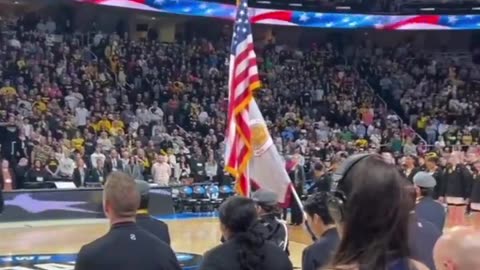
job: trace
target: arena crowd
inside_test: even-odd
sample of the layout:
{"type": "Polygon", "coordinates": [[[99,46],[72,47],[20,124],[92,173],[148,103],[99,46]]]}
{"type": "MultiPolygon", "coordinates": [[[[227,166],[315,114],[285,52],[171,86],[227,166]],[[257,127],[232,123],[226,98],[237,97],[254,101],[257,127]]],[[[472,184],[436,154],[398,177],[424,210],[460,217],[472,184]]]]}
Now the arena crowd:
{"type": "MultiPolygon", "coordinates": [[[[478,269],[480,265],[474,258],[467,258],[464,244],[477,231],[464,228],[441,235],[445,225],[464,225],[468,216],[473,225],[480,227],[479,124],[477,117],[480,102],[476,94],[478,71],[475,64],[464,65],[448,56],[419,54],[406,45],[390,49],[367,45],[358,47],[350,60],[334,43],[312,44],[306,48],[292,48],[272,41],[258,46],[257,52],[263,87],[256,97],[278,150],[284,155],[297,191],[313,194],[305,202],[306,223],[314,243],[303,252],[303,269],[387,269],[391,270],[422,269],[478,269]],[[307,179],[314,183],[308,190],[303,189],[307,179]],[[444,251],[453,245],[454,253],[444,251]]],[[[155,246],[154,252],[165,254],[169,259],[157,264],[172,270],[179,268],[168,241],[160,242],[136,229],[135,212],[147,192],[138,191],[133,180],[153,182],[161,186],[210,181],[226,184],[234,180],[223,171],[224,138],[227,104],[228,58],[231,33],[226,31],[214,40],[198,37],[173,43],[160,43],[153,34],[142,40],[134,40],[127,35],[94,31],[90,36],[75,32],[70,25],[45,18],[32,21],[21,17],[0,20],[0,129],[2,163],[0,186],[3,191],[34,187],[40,183],[55,181],[73,181],[78,188],[98,183],[105,186],[106,213],[113,227],[106,238],[132,231],[140,237],[138,243],[155,246]]],[[[275,195],[261,190],[252,199],[235,197],[227,199],[219,209],[224,244],[206,253],[201,269],[292,269],[288,253],[288,231],[279,220],[275,195]],[[259,218],[267,228],[284,228],[277,240],[257,230],[259,218]]],[[[130,255],[97,257],[106,249],[97,242],[81,249],[76,269],[92,269],[130,255]]],[[[304,223],[302,213],[292,209],[291,222],[296,226],[304,223]]],[[[479,243],[470,243],[469,252],[478,251],[479,243]]],[[[129,264],[116,261],[117,270],[129,264]]]]}

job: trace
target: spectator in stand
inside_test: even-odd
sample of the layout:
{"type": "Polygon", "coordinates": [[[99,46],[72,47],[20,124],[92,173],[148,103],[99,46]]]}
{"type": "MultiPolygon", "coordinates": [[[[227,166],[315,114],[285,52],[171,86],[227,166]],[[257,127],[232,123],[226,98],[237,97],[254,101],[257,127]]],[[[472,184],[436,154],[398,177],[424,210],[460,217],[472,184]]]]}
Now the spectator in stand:
{"type": "Polygon", "coordinates": [[[157,162],[154,163],[152,167],[152,173],[153,181],[161,186],[168,186],[169,184],[170,179],[172,171],[171,167],[170,166],[166,161],[166,157],[163,155],[157,155],[157,162]]]}
{"type": "Polygon", "coordinates": [[[75,183],[76,187],[83,187],[92,179],[89,179],[90,177],[91,172],[87,168],[82,159],[77,159],[77,163],[73,173],[73,182],[75,183]]]}
{"type": "Polygon", "coordinates": [[[32,168],[27,172],[27,182],[34,183],[34,182],[41,183],[47,180],[48,178],[48,174],[45,170],[40,160],[35,160],[35,161],[32,168]]]}

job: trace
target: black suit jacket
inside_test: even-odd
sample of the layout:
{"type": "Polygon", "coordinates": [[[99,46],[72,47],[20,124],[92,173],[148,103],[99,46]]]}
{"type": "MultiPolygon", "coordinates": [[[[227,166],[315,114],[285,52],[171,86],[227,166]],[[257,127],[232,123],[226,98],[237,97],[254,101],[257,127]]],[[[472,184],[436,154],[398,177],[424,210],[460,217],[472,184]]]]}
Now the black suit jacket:
{"type": "MultiPolygon", "coordinates": [[[[113,162],[111,158],[107,158],[105,161],[105,170],[109,173],[113,171],[114,169],[113,162]]],[[[117,158],[116,160],[116,164],[115,169],[118,171],[123,171],[123,161],[121,159],[117,158]]]]}
{"type": "Polygon", "coordinates": [[[340,241],[337,229],[333,228],[326,231],[316,242],[309,246],[303,251],[302,260],[302,270],[315,270],[320,269],[328,264],[330,259],[334,253],[340,241]]]}
{"type": "Polygon", "coordinates": [[[416,173],[420,171],[418,167],[416,167],[411,170],[410,174],[407,175],[407,174],[406,170],[402,170],[402,172],[408,180],[412,183],[413,183],[413,177],[414,177],[416,173]]]}
{"type": "Polygon", "coordinates": [[[161,240],[170,245],[170,237],[168,228],[167,224],[159,220],[157,220],[151,217],[147,214],[138,214],[136,218],[136,222],[138,226],[139,227],[154,235],[161,240]]]}
{"type": "Polygon", "coordinates": [[[102,183],[103,184],[106,180],[106,178],[108,174],[107,170],[104,168],[101,170],[94,168],[95,169],[91,169],[89,173],[88,182],[98,183],[102,183]]]}
{"type": "Polygon", "coordinates": [[[86,183],[91,182],[90,175],[91,175],[91,171],[89,169],[85,168],[84,169],[84,175],[83,184],[82,182],[80,170],[77,168],[75,168],[72,176],[74,184],[76,185],[76,187],[86,186],[86,183]]]}
{"type": "Polygon", "coordinates": [[[113,225],[110,231],[102,237],[82,247],[79,253],[76,261],[75,270],[106,270],[108,269],[123,270],[182,270],[173,251],[168,245],[151,234],[141,229],[134,222],[127,222],[113,225]]]}
{"type": "MultiPolygon", "coordinates": [[[[205,253],[204,258],[199,270],[241,270],[238,260],[238,251],[240,248],[238,241],[234,238],[233,238],[205,253]]],[[[262,249],[265,256],[263,262],[259,265],[258,269],[267,270],[292,270],[293,268],[291,263],[286,253],[280,248],[269,242],[265,242],[262,249]]]]}

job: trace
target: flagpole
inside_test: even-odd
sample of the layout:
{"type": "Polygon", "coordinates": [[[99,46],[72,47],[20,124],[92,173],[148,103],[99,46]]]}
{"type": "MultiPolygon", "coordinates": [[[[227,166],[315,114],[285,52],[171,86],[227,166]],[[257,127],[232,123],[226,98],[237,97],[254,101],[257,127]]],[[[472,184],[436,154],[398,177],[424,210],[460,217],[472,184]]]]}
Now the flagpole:
{"type": "Polygon", "coordinates": [[[290,188],[295,200],[297,203],[304,216],[305,218],[306,216],[306,215],[304,211],[303,205],[299,196],[293,184],[289,186],[291,187],[290,188]]]}

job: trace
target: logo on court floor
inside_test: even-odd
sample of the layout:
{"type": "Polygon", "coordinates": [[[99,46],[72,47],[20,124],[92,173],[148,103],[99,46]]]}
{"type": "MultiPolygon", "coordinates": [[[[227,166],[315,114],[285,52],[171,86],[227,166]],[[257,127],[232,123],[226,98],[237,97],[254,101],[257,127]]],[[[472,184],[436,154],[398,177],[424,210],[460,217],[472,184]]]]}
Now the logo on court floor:
{"type": "MultiPolygon", "coordinates": [[[[76,258],[76,254],[36,254],[34,255],[22,255],[4,256],[0,256],[0,270],[74,270],[74,265],[76,258]]],[[[184,253],[176,253],[177,258],[183,270],[193,270],[197,269],[201,261],[202,256],[196,254],[184,253]]]]}

